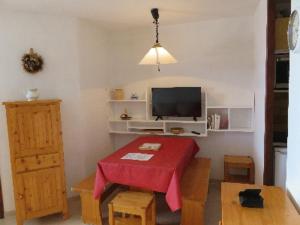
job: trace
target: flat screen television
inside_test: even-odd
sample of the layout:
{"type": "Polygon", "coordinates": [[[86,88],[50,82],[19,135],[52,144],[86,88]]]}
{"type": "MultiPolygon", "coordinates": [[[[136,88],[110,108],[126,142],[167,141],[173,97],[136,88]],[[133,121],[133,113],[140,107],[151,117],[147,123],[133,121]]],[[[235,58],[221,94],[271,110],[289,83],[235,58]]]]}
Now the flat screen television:
{"type": "Polygon", "coordinates": [[[157,117],[157,119],[164,117],[162,116],[177,117],[192,117],[196,120],[197,117],[201,117],[202,112],[201,107],[201,87],[175,87],[173,88],[152,88],[152,115],[157,117]]]}

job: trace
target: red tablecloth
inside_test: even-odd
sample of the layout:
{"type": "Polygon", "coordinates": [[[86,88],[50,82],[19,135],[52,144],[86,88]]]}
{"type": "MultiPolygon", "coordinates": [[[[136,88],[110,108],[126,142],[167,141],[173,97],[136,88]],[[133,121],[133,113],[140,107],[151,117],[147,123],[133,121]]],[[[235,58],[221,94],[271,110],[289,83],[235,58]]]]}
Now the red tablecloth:
{"type": "Polygon", "coordinates": [[[107,182],[115,183],[153,190],[153,191],[166,193],[166,200],[171,210],[175,211],[181,208],[181,202],[180,181],[183,171],[195,155],[200,149],[194,140],[190,138],[154,137],[140,137],[109,156],[99,161],[98,164],[95,183],[94,194],[95,199],[99,199],[105,188],[107,182]],[[155,154],[150,160],[146,161],[129,160],[121,159],[121,158],[128,153],[140,153],[155,154]],[[137,148],[144,143],[161,143],[162,145],[159,151],[142,151],[137,148]]]}

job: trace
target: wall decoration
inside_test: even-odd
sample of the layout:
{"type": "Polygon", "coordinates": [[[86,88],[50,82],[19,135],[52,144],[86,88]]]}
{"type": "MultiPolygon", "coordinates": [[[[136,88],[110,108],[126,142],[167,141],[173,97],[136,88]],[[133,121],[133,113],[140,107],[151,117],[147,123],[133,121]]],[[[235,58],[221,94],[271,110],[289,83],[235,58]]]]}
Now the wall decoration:
{"type": "Polygon", "coordinates": [[[34,52],[32,48],[31,47],[29,53],[24,54],[22,58],[23,67],[25,71],[29,73],[34,74],[42,70],[43,66],[43,60],[41,56],[34,52]]]}

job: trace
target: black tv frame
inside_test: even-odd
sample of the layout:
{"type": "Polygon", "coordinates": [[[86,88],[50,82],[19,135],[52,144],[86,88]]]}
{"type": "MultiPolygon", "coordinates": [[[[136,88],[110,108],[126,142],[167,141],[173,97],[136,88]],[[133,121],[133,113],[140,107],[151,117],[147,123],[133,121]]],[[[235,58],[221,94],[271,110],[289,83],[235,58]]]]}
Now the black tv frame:
{"type": "MultiPolygon", "coordinates": [[[[173,89],[178,88],[195,88],[200,89],[200,116],[185,116],[188,117],[192,117],[194,121],[197,121],[197,117],[202,117],[202,88],[200,87],[153,87],[151,88],[152,100],[152,116],[156,116],[156,117],[155,121],[162,120],[163,120],[164,115],[154,115],[153,111],[154,113],[153,106],[154,108],[153,99],[153,89],[170,89],[175,88],[173,89]]],[[[176,116],[170,115],[170,117],[186,117],[184,116],[176,116]]]]}

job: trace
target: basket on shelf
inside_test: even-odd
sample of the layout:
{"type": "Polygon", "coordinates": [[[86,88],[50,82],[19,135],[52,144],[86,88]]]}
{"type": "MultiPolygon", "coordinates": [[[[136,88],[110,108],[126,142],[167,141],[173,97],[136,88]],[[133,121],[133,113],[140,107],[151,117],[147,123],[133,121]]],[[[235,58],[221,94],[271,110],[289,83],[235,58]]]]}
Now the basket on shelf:
{"type": "Polygon", "coordinates": [[[111,92],[112,98],[114,100],[124,100],[124,90],[122,89],[116,89],[112,90],[112,94],[111,92]]]}
{"type": "Polygon", "coordinates": [[[177,134],[180,134],[184,133],[184,128],[180,127],[174,127],[170,128],[171,133],[179,135],[177,134]]]}

